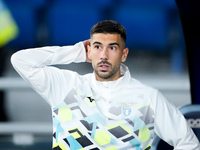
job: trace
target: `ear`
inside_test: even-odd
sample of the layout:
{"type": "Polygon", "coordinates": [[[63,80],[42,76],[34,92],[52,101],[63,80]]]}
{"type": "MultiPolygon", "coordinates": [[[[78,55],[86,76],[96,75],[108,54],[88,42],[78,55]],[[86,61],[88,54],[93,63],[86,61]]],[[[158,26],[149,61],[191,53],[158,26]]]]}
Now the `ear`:
{"type": "Polygon", "coordinates": [[[87,50],[88,55],[88,59],[89,57],[91,60],[91,46],[89,45],[87,45],[87,48],[88,52],[87,50]]]}
{"type": "Polygon", "coordinates": [[[129,51],[129,50],[130,49],[126,48],[122,50],[124,51],[123,52],[121,62],[125,62],[127,58],[129,51]]]}
{"type": "Polygon", "coordinates": [[[87,55],[86,53],[87,57],[87,62],[90,62],[90,64],[92,60],[91,57],[92,59],[91,54],[91,46],[89,45],[87,45],[87,55]]]}

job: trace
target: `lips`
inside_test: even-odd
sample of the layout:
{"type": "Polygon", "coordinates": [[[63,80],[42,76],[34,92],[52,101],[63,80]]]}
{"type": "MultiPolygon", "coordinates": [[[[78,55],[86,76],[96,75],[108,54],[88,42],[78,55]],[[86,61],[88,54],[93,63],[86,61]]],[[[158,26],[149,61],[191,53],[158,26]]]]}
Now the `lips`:
{"type": "Polygon", "coordinates": [[[109,70],[110,66],[110,65],[106,63],[107,64],[103,63],[98,65],[100,70],[102,71],[106,71],[109,70]]]}

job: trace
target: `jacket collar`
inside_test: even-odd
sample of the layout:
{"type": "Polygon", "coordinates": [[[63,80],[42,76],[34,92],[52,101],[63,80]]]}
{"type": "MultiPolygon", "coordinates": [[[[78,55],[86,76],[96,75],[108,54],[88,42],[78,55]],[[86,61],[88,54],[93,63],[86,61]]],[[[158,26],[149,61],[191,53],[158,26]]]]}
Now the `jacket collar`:
{"type": "Polygon", "coordinates": [[[103,88],[116,88],[114,87],[119,86],[128,85],[126,84],[130,83],[131,79],[131,76],[129,70],[127,66],[123,64],[121,64],[120,68],[120,72],[122,76],[123,77],[121,77],[118,79],[114,81],[109,81],[101,82],[96,80],[95,74],[93,71],[92,78],[92,87],[96,89],[103,88]]]}

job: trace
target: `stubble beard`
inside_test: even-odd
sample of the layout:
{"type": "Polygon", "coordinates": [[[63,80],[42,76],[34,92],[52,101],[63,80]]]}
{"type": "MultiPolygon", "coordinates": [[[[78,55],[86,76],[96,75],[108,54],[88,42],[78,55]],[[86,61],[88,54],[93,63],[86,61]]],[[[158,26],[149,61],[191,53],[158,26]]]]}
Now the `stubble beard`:
{"type": "Polygon", "coordinates": [[[117,73],[120,68],[120,66],[118,67],[114,66],[113,68],[112,64],[111,64],[106,61],[104,61],[99,63],[94,67],[93,67],[96,74],[99,78],[106,80],[112,77],[117,73]],[[101,64],[103,64],[101,63],[108,64],[110,67],[111,71],[108,71],[98,70],[98,66],[101,64]]]}

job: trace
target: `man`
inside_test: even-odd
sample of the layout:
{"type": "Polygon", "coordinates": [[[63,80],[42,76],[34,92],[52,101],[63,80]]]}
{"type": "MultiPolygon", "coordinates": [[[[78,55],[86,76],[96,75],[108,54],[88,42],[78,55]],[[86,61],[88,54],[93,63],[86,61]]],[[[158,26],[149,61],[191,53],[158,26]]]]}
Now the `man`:
{"type": "Polygon", "coordinates": [[[199,143],[193,132],[186,122],[184,118],[178,110],[165,99],[159,91],[144,85],[131,77],[128,68],[122,63],[126,60],[128,53],[128,48],[125,48],[126,36],[126,32],[123,26],[114,21],[106,20],[98,23],[92,27],[90,40],[78,43],[73,46],[56,47],[46,47],[19,51],[12,56],[11,60],[14,67],[17,71],[50,105],[52,109],[53,125],[53,149],[66,149],[75,150],[79,149],[96,150],[101,149],[110,150],[141,149],[150,150],[155,133],[177,149],[188,150],[199,150],[199,143]],[[75,72],[67,70],[61,70],[50,65],[59,64],[68,64],[73,62],[78,63],[87,61],[91,62],[94,69],[93,73],[81,76],[75,72]]]}

